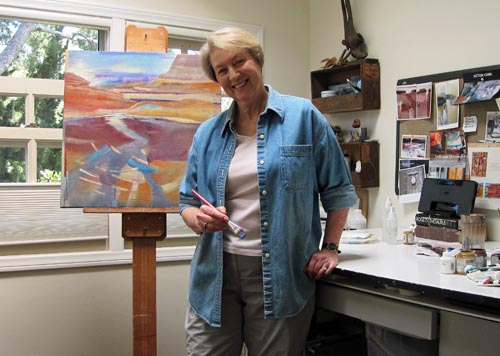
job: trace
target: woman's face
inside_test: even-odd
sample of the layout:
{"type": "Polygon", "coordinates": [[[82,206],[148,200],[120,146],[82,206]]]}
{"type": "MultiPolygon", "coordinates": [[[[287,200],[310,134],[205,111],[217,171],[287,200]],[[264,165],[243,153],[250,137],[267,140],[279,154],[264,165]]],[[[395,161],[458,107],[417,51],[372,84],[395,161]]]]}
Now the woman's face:
{"type": "Polygon", "coordinates": [[[232,97],[237,102],[241,104],[246,102],[249,103],[257,98],[258,93],[265,89],[262,78],[262,68],[250,54],[247,50],[241,50],[233,51],[216,48],[210,53],[210,59],[218,82],[222,87],[228,96],[232,97]]]}

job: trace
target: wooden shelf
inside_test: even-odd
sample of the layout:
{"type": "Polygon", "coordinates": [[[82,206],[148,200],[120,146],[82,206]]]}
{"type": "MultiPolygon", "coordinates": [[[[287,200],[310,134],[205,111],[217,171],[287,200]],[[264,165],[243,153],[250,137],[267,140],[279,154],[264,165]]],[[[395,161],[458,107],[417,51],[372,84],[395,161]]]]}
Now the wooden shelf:
{"type": "Polygon", "coordinates": [[[311,72],[311,82],[312,102],[322,113],[326,114],[376,109],[380,109],[380,69],[378,59],[363,59],[349,62],[345,65],[311,72]],[[329,86],[337,84],[345,84],[347,79],[358,75],[361,79],[361,92],[327,97],[321,97],[321,92],[329,89],[329,86]]]}
{"type": "Polygon", "coordinates": [[[351,162],[350,171],[353,185],[357,188],[379,187],[379,143],[375,141],[366,141],[364,142],[351,142],[339,143],[343,152],[348,154],[351,162]],[[361,170],[359,173],[355,170],[358,160],[361,164],[361,170]]]}

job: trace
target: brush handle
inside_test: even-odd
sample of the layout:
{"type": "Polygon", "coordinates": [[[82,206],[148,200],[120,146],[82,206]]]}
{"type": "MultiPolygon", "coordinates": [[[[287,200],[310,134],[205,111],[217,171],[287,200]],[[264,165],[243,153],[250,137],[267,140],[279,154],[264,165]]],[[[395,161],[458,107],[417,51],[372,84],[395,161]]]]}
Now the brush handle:
{"type": "Polygon", "coordinates": [[[214,209],[217,209],[207,200],[199,193],[194,189],[192,189],[192,193],[203,203],[208,206],[214,209]]]}
{"type": "MultiPolygon", "coordinates": [[[[239,236],[241,238],[245,238],[246,234],[242,228],[230,220],[228,220],[228,224],[233,232],[239,236]]],[[[199,193],[194,189],[192,189],[192,193],[204,204],[216,210],[217,210],[214,206],[199,193]]]]}

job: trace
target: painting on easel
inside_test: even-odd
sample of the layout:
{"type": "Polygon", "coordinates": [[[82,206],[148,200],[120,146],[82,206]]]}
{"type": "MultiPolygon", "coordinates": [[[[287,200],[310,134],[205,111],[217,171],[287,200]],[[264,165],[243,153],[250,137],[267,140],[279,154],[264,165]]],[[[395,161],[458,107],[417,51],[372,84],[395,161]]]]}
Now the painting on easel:
{"type": "Polygon", "coordinates": [[[147,52],[109,52],[69,51],[65,76],[63,142],[63,178],[61,196],[61,207],[94,207],[113,208],[136,207],[178,207],[178,187],[185,172],[188,152],[195,131],[201,122],[220,112],[220,86],[206,78],[201,69],[198,56],[147,52]]]}

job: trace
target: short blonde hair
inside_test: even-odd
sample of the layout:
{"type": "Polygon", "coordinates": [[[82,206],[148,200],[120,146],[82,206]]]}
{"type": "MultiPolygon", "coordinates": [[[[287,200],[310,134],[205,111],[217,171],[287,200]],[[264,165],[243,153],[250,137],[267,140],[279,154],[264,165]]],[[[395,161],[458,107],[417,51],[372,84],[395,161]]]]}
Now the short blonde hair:
{"type": "Polygon", "coordinates": [[[225,27],[215,31],[208,36],[207,41],[200,49],[201,63],[204,72],[213,81],[217,82],[216,76],[210,59],[210,55],[213,49],[217,48],[227,50],[241,50],[245,48],[262,69],[264,62],[264,55],[262,47],[255,36],[248,31],[235,27],[225,27]]]}

